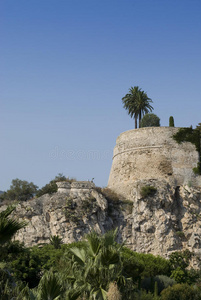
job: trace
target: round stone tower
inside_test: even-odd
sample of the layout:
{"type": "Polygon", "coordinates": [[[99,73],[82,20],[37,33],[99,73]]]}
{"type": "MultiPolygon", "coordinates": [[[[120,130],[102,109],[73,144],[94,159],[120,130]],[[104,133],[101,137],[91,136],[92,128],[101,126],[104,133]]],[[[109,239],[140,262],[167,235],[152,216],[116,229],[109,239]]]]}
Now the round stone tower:
{"type": "Polygon", "coordinates": [[[108,187],[123,196],[130,197],[133,185],[136,181],[143,180],[149,180],[153,179],[158,180],[164,180],[172,184],[177,185],[189,184],[196,185],[197,181],[192,169],[197,166],[199,155],[194,145],[189,142],[183,142],[182,144],[178,144],[172,137],[179,129],[174,127],[147,127],[138,129],[131,130],[121,133],[116,142],[113,155],[113,161],[108,183],[108,187]]]}

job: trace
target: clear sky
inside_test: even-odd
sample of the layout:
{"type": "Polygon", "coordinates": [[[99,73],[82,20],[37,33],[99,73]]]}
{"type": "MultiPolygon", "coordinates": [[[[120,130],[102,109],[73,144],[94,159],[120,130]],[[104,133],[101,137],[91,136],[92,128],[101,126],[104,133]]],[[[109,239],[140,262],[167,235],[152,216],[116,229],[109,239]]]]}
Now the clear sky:
{"type": "Polygon", "coordinates": [[[134,122],[123,108],[121,100],[131,86],[140,86],[153,101],[154,113],[160,117],[162,126],[168,126],[169,115],[174,115],[175,126],[196,126],[201,120],[201,0],[47,0],[0,0],[0,7],[0,122],[0,190],[8,190],[12,180],[18,178],[22,180],[32,181],[41,188],[59,173],[82,180],[90,180],[94,177],[94,182],[100,186],[106,186],[112,162],[112,154],[116,139],[121,132],[134,128],[134,122]]]}

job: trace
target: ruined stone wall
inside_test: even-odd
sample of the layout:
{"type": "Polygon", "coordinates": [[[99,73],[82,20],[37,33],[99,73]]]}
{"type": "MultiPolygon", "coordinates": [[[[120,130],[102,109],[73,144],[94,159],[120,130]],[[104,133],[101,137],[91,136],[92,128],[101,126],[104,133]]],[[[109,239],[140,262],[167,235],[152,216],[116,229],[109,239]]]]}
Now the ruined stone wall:
{"type": "Polygon", "coordinates": [[[164,179],[175,186],[184,184],[197,185],[197,178],[193,173],[192,169],[197,166],[199,156],[194,145],[190,142],[186,142],[179,144],[171,138],[180,128],[168,127],[149,127],[147,128],[143,128],[131,130],[124,132],[117,138],[116,145],[114,149],[113,161],[108,183],[108,187],[110,188],[119,194],[130,198],[132,193],[132,189],[134,182],[139,180],[160,179],[164,179]]]}

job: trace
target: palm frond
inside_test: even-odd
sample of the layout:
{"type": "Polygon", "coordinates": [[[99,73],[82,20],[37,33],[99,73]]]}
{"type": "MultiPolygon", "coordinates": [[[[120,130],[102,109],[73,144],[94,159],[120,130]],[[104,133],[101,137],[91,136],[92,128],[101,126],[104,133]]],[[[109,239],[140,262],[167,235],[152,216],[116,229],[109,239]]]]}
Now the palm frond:
{"type": "Polygon", "coordinates": [[[74,255],[74,257],[75,261],[82,265],[84,265],[86,261],[86,253],[84,249],[80,249],[76,247],[73,247],[68,250],[74,255]]]}
{"type": "Polygon", "coordinates": [[[18,230],[26,226],[27,224],[27,222],[23,221],[18,221],[13,218],[9,218],[9,216],[14,209],[13,207],[8,207],[6,210],[0,213],[0,245],[5,243],[9,241],[14,235],[18,230]]]}

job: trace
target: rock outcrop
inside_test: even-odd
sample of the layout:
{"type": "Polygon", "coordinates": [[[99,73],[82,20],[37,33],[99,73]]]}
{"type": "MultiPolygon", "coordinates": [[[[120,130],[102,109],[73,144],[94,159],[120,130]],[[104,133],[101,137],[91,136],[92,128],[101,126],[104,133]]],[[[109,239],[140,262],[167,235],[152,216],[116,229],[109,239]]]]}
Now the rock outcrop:
{"type": "MultiPolygon", "coordinates": [[[[105,190],[95,187],[94,183],[85,181],[79,182],[58,182],[58,192],[51,195],[46,194],[39,198],[35,198],[25,202],[21,202],[16,206],[15,217],[28,221],[28,225],[17,234],[15,238],[21,241],[27,246],[48,243],[51,235],[59,235],[65,244],[82,239],[85,234],[93,230],[103,234],[110,229],[119,228],[118,238],[119,242],[125,241],[126,245],[135,251],[154,254],[166,257],[173,251],[188,249],[196,254],[196,258],[201,258],[201,176],[194,176],[192,169],[198,163],[198,153],[193,144],[184,142],[179,146],[171,137],[179,128],[143,128],[135,131],[131,131],[121,134],[117,141],[117,145],[114,150],[114,157],[109,182],[110,190],[105,190]]],[[[4,210],[6,206],[1,205],[0,210],[4,210]]],[[[195,267],[197,263],[195,258],[194,263],[195,267]]]]}
{"type": "MultiPolygon", "coordinates": [[[[102,233],[117,227],[119,228],[119,242],[125,241],[126,245],[133,250],[140,252],[157,254],[166,257],[173,251],[188,249],[193,252],[199,257],[201,256],[201,188],[196,188],[187,186],[171,186],[164,180],[138,180],[133,186],[133,201],[123,199],[119,200],[106,197],[93,184],[89,188],[82,183],[74,184],[74,189],[64,188],[65,183],[58,183],[63,189],[52,195],[43,195],[42,197],[19,203],[16,207],[15,215],[16,217],[27,221],[28,225],[17,234],[15,238],[25,243],[26,246],[48,243],[51,235],[58,235],[62,238],[64,243],[68,243],[82,239],[84,235],[92,230],[102,233]],[[141,189],[145,186],[154,186],[156,190],[154,194],[148,195],[144,197],[141,196],[141,189]]],[[[2,211],[6,206],[1,206],[2,211]]]]}

